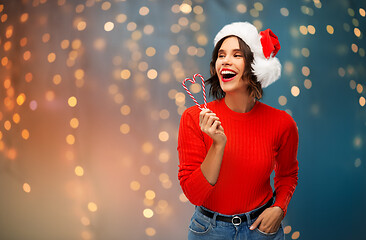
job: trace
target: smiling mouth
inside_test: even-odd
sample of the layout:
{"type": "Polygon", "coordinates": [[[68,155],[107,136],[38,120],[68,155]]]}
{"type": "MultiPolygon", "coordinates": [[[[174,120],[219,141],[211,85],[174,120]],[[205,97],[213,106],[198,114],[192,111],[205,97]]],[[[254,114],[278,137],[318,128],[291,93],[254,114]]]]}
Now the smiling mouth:
{"type": "Polygon", "coordinates": [[[222,79],[222,81],[227,82],[233,80],[233,79],[237,74],[237,73],[231,70],[227,69],[223,69],[220,73],[221,73],[222,79]]]}

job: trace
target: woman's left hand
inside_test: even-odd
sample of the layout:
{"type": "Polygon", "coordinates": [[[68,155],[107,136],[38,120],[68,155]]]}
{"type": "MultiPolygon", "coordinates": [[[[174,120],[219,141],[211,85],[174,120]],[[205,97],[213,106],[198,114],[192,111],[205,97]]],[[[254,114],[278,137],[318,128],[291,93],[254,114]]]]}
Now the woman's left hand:
{"type": "Polygon", "coordinates": [[[283,211],[280,207],[276,206],[268,208],[266,210],[262,212],[253,224],[251,225],[250,230],[253,230],[258,227],[259,230],[266,233],[272,233],[277,232],[279,228],[284,215],[283,211]]]}

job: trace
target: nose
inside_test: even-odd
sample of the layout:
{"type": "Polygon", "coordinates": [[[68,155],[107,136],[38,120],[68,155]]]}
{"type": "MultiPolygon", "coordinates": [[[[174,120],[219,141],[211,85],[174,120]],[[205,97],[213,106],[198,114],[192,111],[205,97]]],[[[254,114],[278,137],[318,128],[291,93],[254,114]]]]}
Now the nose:
{"type": "Polygon", "coordinates": [[[222,64],[225,65],[231,65],[232,61],[230,56],[228,55],[227,54],[223,60],[222,64]]]}

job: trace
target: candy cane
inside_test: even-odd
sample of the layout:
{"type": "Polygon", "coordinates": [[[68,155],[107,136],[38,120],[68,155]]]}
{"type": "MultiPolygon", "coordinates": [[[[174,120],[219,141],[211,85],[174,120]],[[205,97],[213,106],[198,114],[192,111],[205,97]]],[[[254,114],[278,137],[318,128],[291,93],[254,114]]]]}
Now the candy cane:
{"type": "Polygon", "coordinates": [[[202,87],[204,102],[204,108],[207,108],[207,104],[205,88],[204,78],[199,74],[195,74],[193,77],[193,79],[186,78],[182,83],[182,84],[184,88],[192,99],[196,104],[200,110],[203,110],[200,105],[195,98],[188,89],[185,84],[186,81],[188,81],[192,83],[192,84],[196,83],[196,77],[200,77],[202,81],[202,87]]]}

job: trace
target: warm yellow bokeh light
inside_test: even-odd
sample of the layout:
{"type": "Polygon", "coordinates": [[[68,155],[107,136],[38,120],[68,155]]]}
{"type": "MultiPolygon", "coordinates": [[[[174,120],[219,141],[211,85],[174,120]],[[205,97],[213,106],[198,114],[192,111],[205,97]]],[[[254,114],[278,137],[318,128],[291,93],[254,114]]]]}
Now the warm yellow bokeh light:
{"type": "Polygon", "coordinates": [[[303,66],[302,69],[302,74],[307,77],[308,76],[310,75],[310,70],[307,66],[303,66]]]}
{"type": "Polygon", "coordinates": [[[164,109],[159,112],[159,117],[162,119],[168,119],[170,115],[169,111],[166,109],[164,109]]]}
{"type": "Polygon", "coordinates": [[[152,190],[147,190],[145,193],[145,195],[146,199],[153,200],[156,196],[155,192],[152,190]]]}
{"type": "Polygon", "coordinates": [[[30,135],[29,131],[27,129],[23,129],[21,134],[23,139],[27,140],[28,138],[29,140],[30,135]]]}
{"type": "Polygon", "coordinates": [[[127,105],[123,105],[120,109],[122,115],[129,115],[131,111],[131,108],[127,105]]]}
{"type": "Polygon", "coordinates": [[[111,5],[111,3],[107,1],[106,1],[102,3],[101,8],[102,10],[106,11],[110,9],[111,5]]]}
{"type": "Polygon", "coordinates": [[[155,235],[156,234],[156,230],[154,228],[150,227],[149,227],[145,229],[145,232],[147,236],[151,237],[155,235]]]}
{"type": "Polygon", "coordinates": [[[18,113],[14,113],[13,116],[13,122],[17,124],[20,122],[20,115],[18,113]]]}
{"type": "Polygon", "coordinates": [[[120,132],[123,134],[128,134],[130,131],[130,126],[127,124],[122,124],[120,127],[120,132]]]}
{"type": "Polygon", "coordinates": [[[150,57],[155,55],[156,51],[157,50],[153,47],[148,47],[145,52],[147,56],[149,56],[150,57]]]}
{"type": "Polygon", "coordinates": [[[29,72],[30,73],[25,74],[25,81],[29,83],[30,82],[33,80],[33,74],[29,72]]]}
{"type": "Polygon", "coordinates": [[[152,80],[155,79],[156,79],[157,75],[158,77],[158,72],[154,69],[150,69],[147,73],[148,78],[152,80]]]}
{"type": "Polygon", "coordinates": [[[115,20],[119,23],[123,23],[127,20],[127,16],[124,14],[118,14],[115,19],[117,19],[115,20]]]}
{"type": "Polygon", "coordinates": [[[76,79],[80,79],[84,78],[84,76],[85,74],[83,69],[77,69],[74,74],[74,75],[76,79]]]}
{"type": "Polygon", "coordinates": [[[286,8],[281,8],[280,11],[281,15],[286,17],[289,16],[289,10],[286,8]]]}
{"type": "Polygon", "coordinates": [[[291,226],[286,226],[284,229],[284,233],[287,234],[289,234],[290,233],[292,229],[291,226]]]}
{"type": "Polygon", "coordinates": [[[169,136],[168,132],[164,131],[161,131],[159,134],[159,140],[163,142],[165,142],[169,140],[169,136]]]}
{"type": "Polygon", "coordinates": [[[153,210],[152,210],[148,208],[146,208],[145,210],[144,208],[143,214],[145,218],[149,218],[153,217],[154,213],[153,210]]]}
{"type": "Polygon", "coordinates": [[[120,74],[121,78],[125,80],[130,78],[131,74],[131,72],[127,69],[123,69],[125,70],[122,70],[120,74]]]}
{"type": "Polygon", "coordinates": [[[161,151],[159,154],[159,161],[163,163],[165,163],[169,161],[170,157],[170,153],[167,151],[161,151]]]}
{"type": "Polygon", "coordinates": [[[208,38],[204,35],[202,34],[198,36],[197,39],[198,44],[202,45],[203,46],[207,44],[208,42],[208,38]]]}
{"type": "Polygon", "coordinates": [[[7,120],[4,122],[4,128],[9,131],[11,128],[11,122],[7,120]]]}
{"type": "Polygon", "coordinates": [[[9,51],[11,48],[11,43],[12,42],[8,41],[6,42],[5,42],[3,46],[4,50],[5,51],[9,51]]]}
{"type": "Polygon", "coordinates": [[[80,39],[76,39],[72,41],[71,45],[72,49],[74,49],[75,50],[80,48],[82,44],[81,40],[80,39]]]}
{"type": "Polygon", "coordinates": [[[67,134],[66,141],[69,145],[73,145],[75,142],[75,137],[71,134],[69,134],[68,136],[67,134]]]}
{"type": "Polygon", "coordinates": [[[49,42],[50,38],[50,34],[48,33],[46,33],[42,35],[42,42],[46,43],[49,42]]]}
{"type": "Polygon", "coordinates": [[[297,86],[293,86],[291,89],[291,94],[295,97],[296,97],[300,94],[300,90],[297,86]]]}
{"type": "Polygon", "coordinates": [[[79,120],[76,118],[72,118],[70,121],[70,126],[75,129],[78,128],[79,124],[79,120]]]}
{"type": "Polygon", "coordinates": [[[29,14],[27,13],[23,13],[20,18],[20,21],[23,23],[27,21],[28,20],[29,14]]]}
{"type": "Polygon", "coordinates": [[[106,22],[108,23],[105,23],[104,28],[104,30],[108,32],[113,30],[114,26],[114,23],[110,22],[106,22]]]}
{"type": "Polygon", "coordinates": [[[305,35],[309,32],[308,31],[307,27],[302,25],[302,26],[299,27],[300,33],[304,35],[305,35]]]}
{"type": "Polygon", "coordinates": [[[311,80],[307,79],[304,81],[304,85],[306,89],[310,89],[312,87],[312,83],[311,80]]]}
{"type": "Polygon", "coordinates": [[[141,186],[139,182],[137,181],[132,181],[130,184],[130,188],[134,191],[138,191],[139,190],[141,186]]]}
{"type": "Polygon", "coordinates": [[[299,231],[295,231],[292,235],[291,238],[294,239],[294,240],[299,238],[300,236],[300,232],[299,231]]]}
{"type": "Polygon", "coordinates": [[[46,100],[50,102],[54,100],[55,96],[55,95],[54,91],[50,90],[46,92],[45,95],[46,100]]]}
{"type": "Polygon", "coordinates": [[[162,182],[168,181],[169,179],[169,178],[168,174],[164,173],[161,173],[159,176],[159,180],[162,182]]]}
{"type": "Polygon", "coordinates": [[[279,104],[282,106],[286,105],[287,103],[287,98],[284,96],[280,96],[278,99],[279,104]]]}
{"type": "Polygon", "coordinates": [[[147,25],[143,28],[143,32],[147,35],[149,35],[153,33],[154,31],[154,26],[152,25],[147,25]]]}
{"type": "Polygon", "coordinates": [[[170,45],[169,52],[169,53],[173,55],[177,55],[179,52],[179,47],[176,45],[172,45],[171,47],[170,45]]]}
{"type": "Polygon", "coordinates": [[[142,175],[146,175],[145,176],[150,174],[151,170],[149,166],[145,165],[144,165],[140,168],[140,172],[142,175]]]}
{"type": "Polygon", "coordinates": [[[363,86],[361,84],[357,84],[357,85],[356,89],[359,94],[361,94],[363,91],[363,86]]]}
{"type": "Polygon", "coordinates": [[[24,183],[23,186],[23,191],[27,193],[30,193],[31,189],[30,185],[28,183],[24,183]]]}
{"type": "Polygon", "coordinates": [[[192,9],[191,5],[190,5],[186,3],[182,3],[180,6],[180,11],[186,14],[189,14],[192,10],[192,9]]]}
{"type": "Polygon", "coordinates": [[[359,14],[363,17],[365,17],[366,14],[365,9],[361,8],[359,10],[359,14]]]}
{"type": "Polygon", "coordinates": [[[61,44],[61,48],[63,49],[67,49],[68,48],[70,44],[69,40],[65,40],[67,39],[63,40],[62,39],[60,46],[61,44]]]}
{"type": "Polygon", "coordinates": [[[358,46],[357,45],[353,43],[351,46],[352,51],[355,53],[357,53],[358,49],[358,46]]]}
{"type": "Polygon", "coordinates": [[[364,107],[365,105],[365,99],[362,95],[359,99],[359,102],[360,106],[364,107]]]}
{"type": "Polygon", "coordinates": [[[25,37],[23,37],[20,41],[19,43],[21,47],[23,47],[27,45],[27,38],[25,37]]]}
{"type": "Polygon", "coordinates": [[[85,30],[85,29],[87,25],[85,21],[80,21],[78,22],[76,27],[78,31],[82,31],[85,30]]]}
{"type": "Polygon", "coordinates": [[[90,224],[90,219],[89,218],[84,216],[84,217],[81,218],[81,223],[85,226],[89,226],[90,224]]]}
{"type": "Polygon", "coordinates": [[[75,167],[75,171],[74,169],[76,175],[79,176],[83,176],[84,174],[84,169],[80,166],[75,167]]]}
{"type": "Polygon", "coordinates": [[[149,14],[149,8],[145,6],[144,6],[140,8],[139,13],[141,16],[145,16],[149,14]]]}
{"type": "Polygon", "coordinates": [[[313,35],[314,33],[315,35],[316,30],[314,26],[312,25],[308,25],[308,32],[313,35]]]}
{"type": "Polygon", "coordinates": [[[56,59],[56,54],[52,52],[53,53],[49,53],[47,59],[49,63],[53,63],[56,59]]]}
{"type": "Polygon", "coordinates": [[[98,208],[96,203],[92,202],[89,202],[88,205],[88,210],[91,212],[96,212],[98,208]]]}
{"type": "Polygon", "coordinates": [[[245,13],[247,10],[247,8],[245,4],[241,3],[240,3],[236,6],[236,10],[240,13],[245,13]]]}
{"type": "Polygon", "coordinates": [[[354,28],[354,32],[355,36],[360,37],[361,36],[361,32],[359,28],[354,28]]]}
{"type": "Polygon", "coordinates": [[[17,100],[16,100],[18,105],[20,106],[25,102],[26,98],[25,94],[23,93],[22,93],[18,95],[17,100]]]}
{"type": "Polygon", "coordinates": [[[77,104],[77,98],[73,96],[69,98],[68,101],[68,105],[71,107],[75,107],[77,104]]]}

